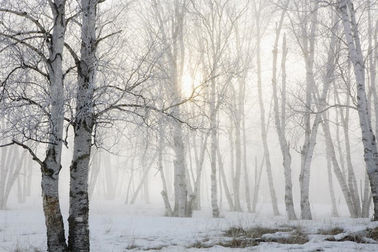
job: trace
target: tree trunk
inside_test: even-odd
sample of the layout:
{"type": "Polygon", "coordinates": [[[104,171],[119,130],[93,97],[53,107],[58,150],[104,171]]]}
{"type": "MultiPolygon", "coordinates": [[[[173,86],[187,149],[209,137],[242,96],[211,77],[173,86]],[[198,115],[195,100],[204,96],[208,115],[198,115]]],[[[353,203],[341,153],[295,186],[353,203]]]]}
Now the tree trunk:
{"type": "MultiPolygon", "coordinates": [[[[216,85],[214,77],[211,81],[210,92],[210,128],[211,144],[210,148],[211,176],[211,200],[212,212],[212,216],[216,218],[219,217],[219,212],[217,194],[217,184],[216,167],[216,163],[217,155],[216,150],[218,149],[217,142],[217,118],[215,101],[216,99],[215,95],[216,89],[216,85]]],[[[215,62],[213,69],[215,72],[216,66],[215,62]]]]}
{"type": "MultiPolygon", "coordinates": [[[[338,162],[336,158],[336,154],[332,140],[330,131],[328,121],[322,123],[324,133],[325,133],[326,144],[327,148],[327,152],[330,156],[334,170],[336,176],[339,182],[343,195],[348,207],[349,213],[350,211],[351,217],[357,218],[358,216],[356,210],[354,207],[352,195],[353,192],[351,190],[348,186],[347,182],[344,177],[338,164],[338,162]]],[[[324,118],[324,122],[328,119],[324,118]]]]}
{"type": "MultiPolygon", "coordinates": [[[[316,138],[316,132],[312,132],[313,130],[317,131],[318,126],[318,122],[313,124],[311,128],[311,116],[309,112],[306,112],[304,118],[305,140],[301,152],[301,171],[299,180],[300,184],[301,206],[301,219],[312,219],[311,209],[309,199],[310,175],[310,171],[316,138]]],[[[315,6],[311,10],[311,24],[310,35],[306,29],[302,27],[303,43],[302,47],[306,69],[306,97],[305,102],[306,108],[311,108],[313,89],[316,85],[313,72],[315,41],[315,34],[317,26],[318,1],[315,1],[315,6]]]]}
{"type": "Polygon", "coordinates": [[[262,171],[263,167],[264,167],[265,157],[263,157],[262,161],[259,168],[258,169],[257,158],[255,158],[255,175],[254,192],[252,206],[252,212],[255,213],[256,211],[256,207],[257,207],[259,191],[260,187],[262,171]]]}
{"type": "Polygon", "coordinates": [[[288,51],[286,44],[286,35],[284,34],[282,45],[282,58],[281,62],[282,76],[281,101],[282,99],[281,108],[281,113],[280,115],[277,87],[277,65],[278,43],[286,11],[287,6],[290,1],[287,1],[283,11],[282,11],[280,20],[278,26],[276,30],[276,36],[273,51],[273,73],[272,82],[273,90],[274,112],[275,123],[280,145],[282,155],[283,159],[283,163],[285,182],[285,204],[287,216],[289,220],[294,220],[297,218],[295,213],[292,192],[291,164],[291,160],[290,149],[289,145],[286,139],[286,109],[285,111],[286,103],[286,59],[288,51]]]}
{"type": "Polygon", "coordinates": [[[95,79],[97,67],[96,50],[96,32],[97,0],[81,0],[82,15],[81,36],[81,58],[78,67],[78,81],[76,103],[76,114],[74,120],[74,138],[73,157],[70,169],[70,197],[69,216],[68,220],[69,224],[69,237],[68,246],[71,251],[89,251],[90,247],[89,230],[88,220],[89,214],[88,183],[89,164],[91,152],[92,140],[92,134],[95,121],[93,106],[93,97],[95,85],[95,79]]]}
{"type": "Polygon", "coordinates": [[[131,160],[131,167],[130,172],[131,172],[128,184],[127,186],[127,190],[126,195],[125,204],[128,204],[129,202],[129,196],[131,193],[131,188],[132,182],[134,178],[134,165],[135,157],[132,157],[131,160]]]}
{"type": "Polygon", "coordinates": [[[196,162],[197,170],[196,179],[194,185],[194,196],[193,203],[191,206],[193,210],[198,210],[200,209],[201,189],[201,182],[203,166],[206,150],[208,140],[211,131],[210,130],[206,132],[206,133],[203,140],[201,138],[201,142],[200,155],[198,159],[198,154],[196,154],[196,162]]]}
{"type": "Polygon", "coordinates": [[[371,124],[371,117],[368,108],[365,86],[365,71],[364,62],[358,30],[358,27],[355,16],[355,11],[353,5],[350,0],[338,0],[338,10],[341,15],[350,58],[353,64],[355,77],[357,84],[357,91],[358,111],[360,122],[362,141],[364,148],[364,157],[371,188],[374,207],[374,220],[378,221],[378,170],[377,166],[378,162],[378,156],[376,143],[371,124]]]}
{"type": "Polygon", "coordinates": [[[50,95],[52,103],[50,105],[51,114],[50,123],[50,133],[49,142],[52,143],[48,145],[45,158],[41,164],[42,177],[41,181],[43,204],[47,234],[47,243],[48,251],[65,251],[67,248],[66,244],[64,227],[62,215],[60,210],[59,195],[59,175],[61,168],[62,141],[63,137],[64,111],[64,95],[63,78],[62,59],[64,44],[64,39],[66,27],[65,14],[65,0],[56,0],[50,4],[52,10],[54,23],[51,39],[49,43],[49,57],[48,68],[50,84],[50,95]]]}
{"type": "Polygon", "coordinates": [[[327,170],[329,189],[330,195],[332,207],[332,212],[331,216],[333,217],[337,217],[339,216],[337,208],[335,195],[333,183],[332,174],[332,165],[330,156],[328,151],[327,149],[326,158],[327,166],[327,170]]]}
{"type": "Polygon", "coordinates": [[[227,199],[230,211],[234,211],[234,207],[231,193],[227,184],[227,179],[224,170],[223,164],[222,157],[220,153],[219,144],[219,140],[218,138],[217,151],[217,157],[219,169],[219,172],[221,176],[222,180],[223,187],[225,192],[225,195],[227,199]]]}
{"type": "Polygon", "coordinates": [[[100,173],[100,169],[102,165],[102,154],[100,150],[97,150],[94,154],[92,149],[92,157],[90,163],[90,172],[88,186],[89,184],[89,188],[88,195],[89,193],[89,198],[92,199],[97,181],[99,173],[100,173]]]}
{"type": "Polygon", "coordinates": [[[161,193],[165,206],[165,215],[168,216],[172,216],[173,212],[170,204],[168,196],[166,180],[165,178],[163,164],[163,159],[164,145],[165,147],[164,140],[164,129],[161,120],[159,122],[159,130],[158,145],[159,143],[158,150],[158,164],[159,172],[161,177],[163,189],[161,193]]]}
{"type": "Polygon", "coordinates": [[[243,159],[244,177],[245,187],[246,201],[248,212],[250,212],[252,211],[250,191],[250,182],[248,170],[247,161],[247,150],[246,145],[247,147],[246,138],[245,119],[244,112],[244,108],[243,110],[243,120],[242,124],[243,136],[243,159]]]}
{"type": "Polygon", "coordinates": [[[257,80],[258,90],[258,96],[260,111],[260,120],[261,136],[263,144],[263,148],[266,166],[268,180],[271,198],[273,210],[275,216],[279,215],[279,210],[278,210],[276,194],[274,186],[269,150],[267,137],[266,126],[265,115],[264,100],[262,92],[261,67],[261,51],[260,44],[261,40],[260,35],[260,25],[259,23],[260,19],[259,14],[256,16],[257,38],[256,44],[257,43],[256,49],[257,57],[257,74],[258,82],[257,80]]]}
{"type": "Polygon", "coordinates": [[[134,204],[136,200],[138,195],[142,188],[145,183],[146,178],[147,180],[148,174],[153,165],[155,161],[158,156],[158,152],[156,152],[152,158],[150,162],[145,168],[143,172],[143,174],[140,183],[139,183],[135,192],[130,202],[130,204],[134,204]]]}

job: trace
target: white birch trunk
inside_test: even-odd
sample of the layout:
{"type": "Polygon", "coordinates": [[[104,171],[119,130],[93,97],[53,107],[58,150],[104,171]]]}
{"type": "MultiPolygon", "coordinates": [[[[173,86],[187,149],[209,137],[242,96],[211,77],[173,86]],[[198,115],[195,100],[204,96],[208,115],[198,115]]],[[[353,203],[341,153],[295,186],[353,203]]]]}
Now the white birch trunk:
{"type": "Polygon", "coordinates": [[[69,224],[69,231],[68,246],[70,251],[89,251],[90,246],[88,221],[89,213],[88,184],[89,164],[91,152],[92,138],[92,133],[95,122],[93,107],[93,97],[95,85],[95,78],[97,65],[96,52],[96,21],[98,0],[81,0],[82,15],[81,36],[81,58],[78,66],[78,78],[76,104],[76,112],[74,120],[74,139],[73,156],[70,171],[70,197],[69,216],[68,220],[69,224]]]}
{"type": "MultiPolygon", "coordinates": [[[[313,127],[311,127],[311,117],[309,111],[304,117],[305,140],[301,152],[301,171],[299,180],[300,184],[300,193],[301,199],[300,203],[301,209],[301,219],[312,219],[311,209],[309,199],[310,173],[311,164],[314,150],[318,126],[319,122],[314,121],[313,127]]],[[[315,1],[314,8],[311,9],[311,27],[310,34],[302,27],[303,45],[302,44],[306,70],[306,96],[305,103],[307,108],[311,108],[313,89],[316,85],[313,71],[315,42],[315,35],[317,24],[318,1],[315,1]]]]}
{"type": "Polygon", "coordinates": [[[255,158],[255,173],[254,190],[252,206],[252,212],[255,214],[258,201],[259,192],[261,181],[262,170],[264,166],[265,158],[264,156],[262,160],[262,161],[259,168],[258,169],[257,158],[255,158]]]}
{"type": "Polygon", "coordinates": [[[63,135],[64,113],[64,103],[63,72],[62,68],[64,41],[66,27],[65,12],[66,0],[57,0],[49,2],[52,11],[54,23],[51,39],[49,43],[49,58],[47,66],[50,85],[50,94],[51,100],[50,109],[51,113],[50,124],[50,131],[49,144],[46,152],[46,156],[41,166],[42,176],[41,182],[44,213],[47,233],[47,243],[48,251],[66,251],[66,244],[63,220],[60,209],[59,196],[59,175],[61,168],[62,141],[63,135]]]}
{"type": "Polygon", "coordinates": [[[165,208],[165,215],[168,216],[172,216],[173,212],[169,201],[167,189],[167,185],[164,173],[163,162],[163,155],[165,146],[164,137],[164,129],[162,124],[162,120],[160,119],[159,123],[158,150],[158,164],[159,172],[161,177],[163,189],[161,193],[164,202],[165,208]]]}
{"type": "Polygon", "coordinates": [[[267,138],[266,125],[265,115],[264,100],[262,92],[261,68],[261,51],[260,44],[261,40],[260,35],[260,31],[259,16],[256,19],[257,25],[256,23],[257,29],[257,44],[256,48],[257,58],[257,74],[258,96],[260,111],[260,120],[261,136],[263,144],[263,148],[266,165],[266,168],[269,186],[272,204],[273,210],[274,215],[279,215],[279,210],[278,210],[276,194],[274,186],[270,156],[267,138]]]}
{"type": "Polygon", "coordinates": [[[333,183],[332,172],[332,164],[328,149],[328,144],[327,146],[327,152],[326,156],[327,168],[328,182],[330,195],[332,207],[332,211],[331,216],[333,217],[337,217],[339,216],[337,208],[336,200],[335,195],[333,183]]]}
{"type": "Polygon", "coordinates": [[[292,192],[291,164],[290,148],[286,139],[286,135],[285,131],[286,127],[286,109],[285,111],[286,103],[286,58],[288,51],[286,44],[286,35],[284,34],[282,46],[282,58],[281,63],[282,77],[281,100],[282,98],[281,109],[281,113],[280,115],[279,106],[277,86],[277,65],[278,43],[286,11],[287,5],[289,2],[287,1],[283,11],[282,11],[280,20],[278,26],[276,30],[276,36],[273,51],[273,71],[272,82],[273,90],[274,112],[275,123],[280,145],[282,155],[283,159],[283,163],[285,182],[285,204],[287,216],[289,220],[295,220],[296,218],[294,207],[292,192]]]}
{"type": "MultiPolygon", "coordinates": [[[[217,126],[216,103],[215,105],[216,99],[215,95],[216,91],[216,85],[214,77],[211,82],[210,91],[210,130],[211,144],[210,148],[211,176],[211,195],[212,217],[219,217],[219,212],[217,194],[217,184],[216,167],[216,163],[217,155],[216,150],[218,149],[217,142],[217,130],[218,124],[217,126]]],[[[216,67],[215,63],[213,70],[215,71],[216,67]]]]}
{"type": "Polygon", "coordinates": [[[358,27],[355,16],[355,11],[353,5],[350,0],[339,0],[337,8],[342,18],[342,22],[344,27],[344,32],[349,52],[350,59],[353,64],[355,77],[357,84],[357,94],[358,108],[357,106],[359,117],[362,137],[362,141],[364,148],[364,157],[371,188],[374,207],[374,220],[378,220],[378,168],[377,170],[378,162],[378,156],[376,143],[371,124],[371,117],[369,113],[365,87],[365,75],[364,58],[363,58],[360,40],[358,32],[358,27]]]}
{"type": "Polygon", "coordinates": [[[225,194],[229,207],[230,211],[234,211],[234,207],[231,193],[227,184],[227,179],[224,170],[223,164],[222,157],[220,153],[219,147],[219,143],[218,142],[217,154],[218,158],[216,159],[218,160],[219,172],[222,179],[222,182],[225,194]]]}

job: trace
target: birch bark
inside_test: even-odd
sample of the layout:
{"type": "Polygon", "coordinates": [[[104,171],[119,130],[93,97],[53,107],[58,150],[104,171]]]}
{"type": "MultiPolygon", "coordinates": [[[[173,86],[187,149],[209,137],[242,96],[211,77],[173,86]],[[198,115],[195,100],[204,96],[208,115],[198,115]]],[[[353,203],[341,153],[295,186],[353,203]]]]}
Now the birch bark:
{"type": "Polygon", "coordinates": [[[362,141],[364,148],[364,157],[371,188],[374,208],[374,221],[378,220],[378,157],[377,148],[374,134],[372,129],[370,112],[369,114],[365,85],[365,68],[361,45],[358,30],[358,26],[356,21],[355,12],[352,2],[349,0],[339,0],[338,3],[337,9],[341,16],[344,29],[344,33],[348,48],[350,59],[353,65],[355,78],[357,83],[357,96],[358,106],[357,106],[360,123],[362,137],[362,141]]]}
{"type": "Polygon", "coordinates": [[[50,42],[49,43],[49,57],[47,66],[50,83],[50,92],[51,100],[50,109],[51,113],[49,145],[48,145],[45,159],[41,165],[42,177],[41,181],[43,204],[47,234],[48,251],[66,251],[66,245],[64,227],[62,215],[60,210],[59,195],[59,175],[61,168],[62,141],[63,137],[64,111],[64,104],[63,71],[63,52],[66,27],[65,10],[66,0],[55,0],[54,2],[49,1],[53,16],[54,24],[50,42]]]}
{"type": "Polygon", "coordinates": [[[74,139],[73,156],[70,171],[70,197],[69,216],[68,220],[69,224],[69,229],[68,246],[70,251],[89,251],[90,247],[89,230],[88,220],[89,214],[88,183],[89,164],[91,152],[93,127],[95,122],[93,107],[93,97],[95,85],[95,78],[97,65],[96,52],[96,26],[97,8],[98,0],[81,0],[82,15],[81,36],[81,57],[78,63],[78,78],[76,104],[76,112],[74,120],[74,139]]]}
{"type": "Polygon", "coordinates": [[[285,182],[285,204],[287,216],[289,220],[295,220],[296,218],[294,207],[292,192],[291,164],[290,148],[288,142],[286,138],[286,109],[285,111],[286,103],[286,58],[288,51],[286,44],[286,35],[284,35],[282,45],[282,58],[281,62],[282,78],[281,96],[282,101],[281,106],[281,114],[279,108],[278,94],[277,87],[277,65],[278,43],[286,11],[289,1],[287,1],[281,14],[280,20],[277,27],[275,41],[273,51],[273,65],[272,82],[273,90],[274,112],[275,123],[282,155],[283,159],[283,163],[285,182]]]}

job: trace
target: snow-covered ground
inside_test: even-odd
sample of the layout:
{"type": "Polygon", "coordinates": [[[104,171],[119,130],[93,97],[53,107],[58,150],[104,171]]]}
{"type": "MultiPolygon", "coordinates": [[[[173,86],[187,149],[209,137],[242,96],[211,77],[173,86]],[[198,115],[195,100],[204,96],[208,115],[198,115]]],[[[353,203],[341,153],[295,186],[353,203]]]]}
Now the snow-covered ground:
{"type": "MultiPolygon", "coordinates": [[[[259,215],[246,213],[224,212],[222,218],[215,219],[211,218],[210,211],[195,212],[193,218],[173,218],[163,217],[163,210],[160,206],[150,205],[139,205],[131,206],[106,202],[100,202],[91,204],[90,229],[92,251],[126,251],[130,249],[137,251],[143,250],[178,251],[284,251],[292,250],[301,251],[378,251],[378,245],[372,240],[367,243],[359,243],[348,241],[324,241],[329,236],[316,234],[320,229],[329,229],[337,227],[344,229],[343,233],[338,235],[339,239],[346,234],[376,227],[378,223],[374,223],[367,219],[333,218],[319,217],[312,221],[288,221],[283,217],[275,217],[261,214],[265,211],[260,211],[259,215]],[[245,229],[256,227],[278,228],[288,226],[298,228],[308,234],[309,242],[302,245],[298,244],[282,244],[271,242],[261,242],[256,246],[239,249],[223,247],[219,244],[232,238],[225,236],[224,231],[232,227],[240,227],[245,229]],[[194,248],[199,244],[208,244],[211,248],[194,248]]],[[[44,223],[42,209],[35,203],[29,206],[19,206],[0,212],[0,251],[46,251],[46,243],[44,223]]],[[[271,235],[267,234],[265,238],[288,235],[282,232],[271,235]]],[[[64,219],[67,219],[67,209],[63,208],[64,219]]]]}

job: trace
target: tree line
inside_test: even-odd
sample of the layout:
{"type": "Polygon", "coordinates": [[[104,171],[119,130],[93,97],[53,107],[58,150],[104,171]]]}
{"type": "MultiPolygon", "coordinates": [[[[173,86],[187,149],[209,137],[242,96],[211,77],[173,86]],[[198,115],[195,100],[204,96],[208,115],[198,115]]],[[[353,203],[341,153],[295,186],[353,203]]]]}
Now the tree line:
{"type": "MultiPolygon", "coordinates": [[[[31,161],[38,165],[41,172],[41,187],[49,251],[89,251],[89,201],[98,180],[104,150],[127,154],[128,181],[121,181],[127,188],[126,202],[134,203],[143,190],[147,203],[151,170],[156,166],[161,180],[162,198],[167,216],[191,217],[193,210],[200,210],[204,191],[209,190],[212,217],[220,217],[223,196],[230,210],[255,212],[260,193],[262,173],[266,174],[273,214],[280,215],[276,180],[283,180],[285,210],[288,219],[312,219],[310,196],[311,170],[318,141],[324,140],[327,173],[323,182],[328,183],[333,215],[338,215],[334,177],[337,182],[351,217],[369,217],[371,202],[374,208],[373,220],[378,220],[378,156],[375,136],[378,131],[378,96],[376,88],[376,74],[378,55],[378,37],[377,2],[354,0],[279,0],[275,1],[251,0],[161,0],[141,1],[77,0],[24,1],[2,1],[0,5],[0,111],[1,115],[0,208],[5,208],[11,188],[17,183],[21,199],[29,194],[31,161]],[[66,240],[59,199],[59,177],[62,166],[62,153],[64,148],[71,151],[68,236],[66,240]],[[261,156],[251,153],[248,140],[253,134],[247,124],[257,121],[261,156]],[[300,202],[294,200],[292,170],[297,164],[300,170],[299,180],[300,202]],[[281,152],[282,164],[271,162],[274,151],[281,152]],[[354,121],[358,121],[358,141],[352,137],[354,121]],[[364,165],[357,165],[352,155],[363,156],[364,165]],[[353,153],[353,145],[361,146],[363,153],[353,153]],[[274,166],[282,170],[282,175],[275,176],[274,166]],[[300,158],[299,164],[293,163],[292,154],[300,158]],[[272,137],[278,142],[279,151],[271,142],[272,137]],[[300,205],[300,215],[295,210],[295,203],[300,205]]],[[[104,175],[111,193],[113,171],[110,167],[104,175]]]]}

